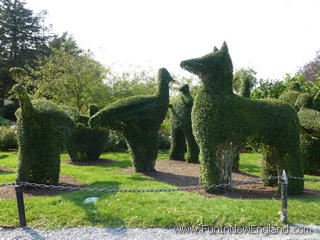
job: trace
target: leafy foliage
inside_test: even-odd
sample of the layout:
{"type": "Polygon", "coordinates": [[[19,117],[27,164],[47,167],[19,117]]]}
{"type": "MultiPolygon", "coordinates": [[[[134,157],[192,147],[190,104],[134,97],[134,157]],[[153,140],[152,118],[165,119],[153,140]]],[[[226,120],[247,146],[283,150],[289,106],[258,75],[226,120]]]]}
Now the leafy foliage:
{"type": "MultiPolygon", "coordinates": [[[[200,179],[203,184],[208,185],[224,183],[228,183],[231,179],[231,170],[233,161],[241,146],[249,141],[258,142],[273,147],[277,152],[279,156],[279,161],[277,162],[278,172],[285,168],[290,175],[303,177],[303,165],[300,157],[299,144],[299,132],[300,128],[298,118],[296,112],[289,105],[277,100],[252,100],[235,95],[232,90],[233,72],[232,62],[225,42],[219,51],[216,47],[213,52],[202,57],[183,61],[181,63],[181,67],[199,76],[202,82],[199,88],[192,112],[192,125],[196,141],[199,145],[200,151],[201,174],[200,179]]],[[[303,181],[291,180],[289,186],[289,194],[295,194],[303,192],[303,181]]]]}
{"type": "Polygon", "coordinates": [[[183,160],[185,152],[187,151],[187,155],[186,160],[191,163],[198,162],[199,150],[192,131],[191,116],[191,112],[193,104],[193,98],[190,93],[188,85],[183,85],[179,90],[180,94],[175,102],[171,106],[170,122],[171,128],[171,138],[170,159],[179,160],[183,160]]]}
{"type": "Polygon", "coordinates": [[[125,137],[133,159],[133,166],[137,172],[144,171],[153,171],[158,149],[158,137],[157,133],[163,120],[165,118],[169,103],[169,82],[174,81],[166,69],[160,69],[158,73],[158,89],[155,96],[135,96],[122,99],[114,102],[98,112],[89,121],[89,125],[92,127],[105,127],[116,131],[120,131],[125,137]]]}
{"type": "Polygon", "coordinates": [[[0,149],[3,150],[7,150],[11,148],[17,148],[16,130],[14,126],[0,126],[0,149]]]}
{"type": "Polygon", "coordinates": [[[8,91],[10,90],[14,83],[8,71],[12,67],[22,67],[26,64],[34,65],[36,57],[48,54],[48,50],[46,46],[46,42],[50,37],[47,26],[46,28],[42,23],[47,12],[42,12],[36,15],[29,9],[25,8],[25,1],[19,0],[0,0],[0,77],[0,107],[2,107],[4,102],[4,98],[8,96],[8,91]]]}
{"type": "Polygon", "coordinates": [[[29,69],[32,79],[28,82],[34,89],[36,98],[43,97],[51,100],[59,104],[64,104],[78,109],[82,113],[87,112],[88,103],[97,104],[101,105],[106,97],[106,87],[103,82],[103,80],[107,71],[101,64],[95,61],[89,53],[81,55],[75,55],[60,49],[52,49],[52,54],[49,56],[38,60],[38,67],[33,69],[29,69]]]}
{"type": "Polygon", "coordinates": [[[19,163],[18,172],[18,180],[23,181],[50,184],[57,184],[59,179],[60,163],[60,152],[68,136],[73,124],[70,118],[54,104],[47,101],[35,101],[31,102],[24,88],[20,85],[15,85],[14,90],[19,99],[20,107],[16,113],[17,117],[17,136],[19,148],[19,155],[18,159],[19,163]]]}
{"type": "Polygon", "coordinates": [[[285,91],[286,87],[286,83],[283,81],[274,81],[267,79],[268,80],[260,79],[258,85],[259,86],[252,90],[251,94],[251,98],[253,99],[272,98],[279,98],[280,95],[285,91]]]}
{"type": "Polygon", "coordinates": [[[242,96],[248,97],[250,96],[250,92],[257,82],[256,76],[256,72],[254,69],[250,68],[243,68],[236,70],[233,77],[233,89],[234,89],[236,93],[238,93],[242,96]]]}

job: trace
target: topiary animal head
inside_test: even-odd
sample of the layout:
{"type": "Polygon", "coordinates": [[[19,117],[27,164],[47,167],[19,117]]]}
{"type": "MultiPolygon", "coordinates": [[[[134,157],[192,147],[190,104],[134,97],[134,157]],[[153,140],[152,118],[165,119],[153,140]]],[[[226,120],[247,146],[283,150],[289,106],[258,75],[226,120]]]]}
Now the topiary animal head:
{"type": "Polygon", "coordinates": [[[228,93],[232,93],[232,81],[233,67],[231,59],[228,50],[227,44],[224,42],[220,50],[215,47],[213,52],[201,57],[187,60],[181,62],[180,66],[184,69],[200,77],[204,84],[211,88],[216,90],[219,92],[223,92],[227,91],[228,93]]]}
{"type": "Polygon", "coordinates": [[[186,84],[185,84],[179,88],[179,91],[184,94],[186,94],[190,93],[189,88],[190,87],[186,84]]]}

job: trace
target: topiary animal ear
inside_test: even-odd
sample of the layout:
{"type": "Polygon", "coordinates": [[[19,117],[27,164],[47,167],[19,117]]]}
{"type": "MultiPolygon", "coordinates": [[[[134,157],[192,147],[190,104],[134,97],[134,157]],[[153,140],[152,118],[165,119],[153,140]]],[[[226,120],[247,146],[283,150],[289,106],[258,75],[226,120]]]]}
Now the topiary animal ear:
{"type": "Polygon", "coordinates": [[[220,50],[222,52],[228,52],[228,47],[225,41],[224,41],[220,50]]]}
{"type": "Polygon", "coordinates": [[[214,45],[213,52],[216,52],[220,50],[215,46],[214,45]]]}

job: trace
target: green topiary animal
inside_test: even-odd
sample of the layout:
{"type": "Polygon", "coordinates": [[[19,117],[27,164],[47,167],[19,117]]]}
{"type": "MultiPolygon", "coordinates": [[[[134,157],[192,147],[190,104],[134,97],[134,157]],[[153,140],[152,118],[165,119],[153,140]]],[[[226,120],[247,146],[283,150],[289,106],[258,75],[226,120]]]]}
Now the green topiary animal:
{"type": "Polygon", "coordinates": [[[91,127],[103,127],[118,131],[120,131],[125,136],[133,161],[133,165],[136,172],[149,171],[154,171],[155,163],[158,151],[158,137],[157,133],[163,120],[165,118],[169,103],[169,83],[174,81],[166,69],[163,68],[158,71],[158,80],[159,84],[157,94],[154,96],[135,96],[122,99],[114,102],[97,113],[88,121],[91,127]]]}
{"type": "MultiPolygon", "coordinates": [[[[299,92],[295,92],[291,90],[281,96],[281,99],[288,102],[290,104],[295,107],[298,112],[298,116],[302,129],[300,139],[300,147],[302,155],[302,159],[304,160],[304,167],[305,173],[310,174],[320,174],[320,152],[319,148],[320,144],[320,105],[320,100],[319,93],[314,96],[310,94],[299,92]],[[297,96],[295,101],[288,101],[294,98],[288,98],[289,94],[297,96]]],[[[268,169],[268,171],[273,171],[275,170],[268,169]]]]}
{"type": "MultiPolygon", "coordinates": [[[[192,111],[192,126],[196,141],[200,149],[200,168],[201,172],[200,179],[201,183],[207,185],[226,183],[231,182],[231,172],[233,161],[241,146],[250,140],[270,146],[277,151],[280,160],[277,162],[278,170],[278,175],[284,168],[291,176],[303,177],[303,166],[300,155],[299,146],[299,134],[300,128],[297,115],[293,108],[289,105],[277,100],[252,100],[241,97],[234,94],[232,89],[233,69],[232,62],[225,42],[219,51],[215,48],[213,52],[202,57],[188,60],[181,62],[181,67],[199,76],[201,81],[192,111]]],[[[290,179],[288,188],[289,194],[297,194],[303,191],[304,182],[300,180],[294,180],[290,179]]],[[[209,193],[215,189],[209,189],[209,193]]]]}
{"type": "Polygon", "coordinates": [[[178,89],[181,93],[176,101],[170,106],[171,110],[170,120],[171,130],[171,144],[169,156],[170,159],[179,160],[183,160],[186,150],[187,150],[186,162],[190,163],[195,163],[199,162],[198,158],[199,154],[199,149],[195,141],[192,131],[191,116],[191,112],[193,104],[193,98],[190,93],[188,85],[184,85],[178,89]]]}
{"type": "MultiPolygon", "coordinates": [[[[92,128],[88,126],[89,117],[80,115],[74,118],[75,126],[72,131],[71,135],[67,142],[67,151],[72,161],[97,161],[105,149],[107,143],[108,137],[108,131],[104,129],[100,128],[92,128]]],[[[91,105],[89,107],[90,116],[94,115],[98,110],[97,106],[91,105]]]]}
{"type": "Polygon", "coordinates": [[[17,136],[19,148],[18,165],[18,174],[17,179],[21,181],[48,184],[57,184],[59,179],[60,165],[60,152],[69,134],[73,124],[71,119],[56,105],[47,101],[33,101],[31,102],[24,88],[20,84],[13,86],[13,91],[18,95],[20,106],[16,113],[17,119],[17,136]]]}

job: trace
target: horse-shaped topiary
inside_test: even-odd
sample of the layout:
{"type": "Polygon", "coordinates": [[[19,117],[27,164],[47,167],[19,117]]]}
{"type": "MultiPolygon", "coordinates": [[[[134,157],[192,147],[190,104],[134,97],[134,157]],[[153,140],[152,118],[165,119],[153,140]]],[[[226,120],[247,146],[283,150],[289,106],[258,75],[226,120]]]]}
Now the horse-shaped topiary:
{"type": "MultiPolygon", "coordinates": [[[[284,168],[291,176],[303,177],[303,164],[300,156],[299,143],[299,136],[300,130],[299,121],[296,112],[290,105],[278,100],[252,100],[235,95],[232,89],[233,67],[226,43],[224,43],[220,50],[214,48],[213,52],[202,57],[188,60],[181,62],[181,67],[200,77],[201,81],[192,111],[192,126],[196,141],[200,149],[200,183],[207,185],[226,183],[231,182],[231,172],[234,159],[239,150],[246,142],[251,141],[258,142],[267,146],[267,152],[272,152],[276,157],[275,161],[278,167],[278,175],[284,168]]],[[[304,182],[300,180],[296,180],[290,179],[288,189],[290,194],[297,194],[303,191],[304,182]]],[[[207,191],[211,192],[215,190],[212,188],[207,191]]]]}

